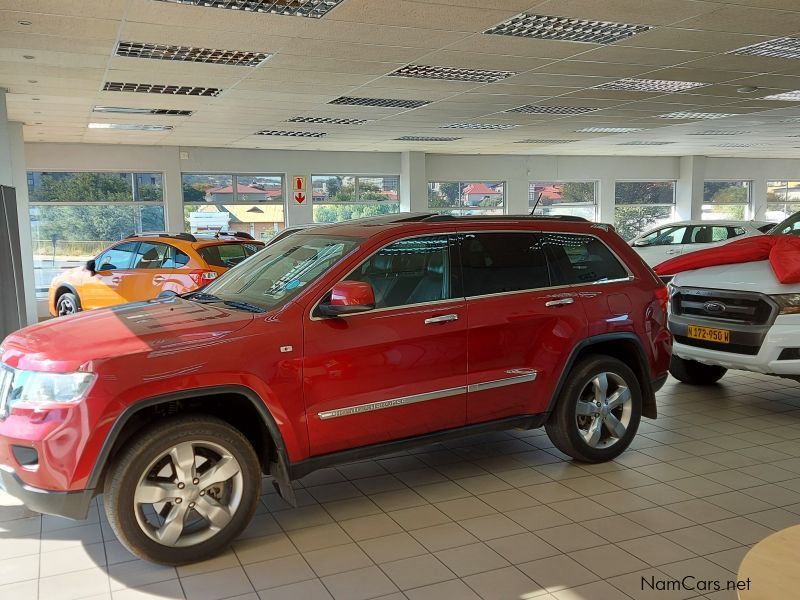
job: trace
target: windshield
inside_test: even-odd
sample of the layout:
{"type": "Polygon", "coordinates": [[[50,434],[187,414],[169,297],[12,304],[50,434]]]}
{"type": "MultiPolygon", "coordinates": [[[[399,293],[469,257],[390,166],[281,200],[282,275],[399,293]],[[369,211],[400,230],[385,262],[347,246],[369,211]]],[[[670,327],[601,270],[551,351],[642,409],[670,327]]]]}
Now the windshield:
{"type": "Polygon", "coordinates": [[[273,309],[284,304],[297,295],[310,283],[319,277],[360,244],[360,239],[308,234],[294,234],[269,246],[251,257],[202,290],[204,297],[215,297],[222,301],[245,302],[266,309],[273,309]]]}
{"type": "Polygon", "coordinates": [[[769,233],[772,234],[781,234],[800,235],[800,212],[798,212],[776,225],[769,233]]]}

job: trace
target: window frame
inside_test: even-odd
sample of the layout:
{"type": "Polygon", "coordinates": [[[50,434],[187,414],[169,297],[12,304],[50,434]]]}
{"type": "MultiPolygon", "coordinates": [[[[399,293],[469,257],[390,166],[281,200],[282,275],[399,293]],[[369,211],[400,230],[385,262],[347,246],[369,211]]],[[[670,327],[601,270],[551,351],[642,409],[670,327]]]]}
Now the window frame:
{"type": "Polygon", "coordinates": [[[139,206],[166,205],[165,181],[167,172],[154,170],[150,171],[131,170],[127,171],[115,169],[94,169],[90,170],[58,169],[37,170],[29,169],[26,172],[26,182],[29,198],[33,197],[32,191],[33,183],[32,174],[67,173],[80,174],[84,173],[97,174],[110,174],[125,173],[132,176],[130,183],[131,187],[131,200],[120,201],[94,200],[77,201],[39,200],[29,199],[28,206],[89,206],[93,205],[112,206],[139,206]],[[133,181],[135,175],[156,174],[161,176],[161,200],[134,200],[136,186],[133,181]]]}
{"type": "MultiPolygon", "coordinates": [[[[744,221],[751,220],[753,215],[753,180],[749,179],[704,179],[703,196],[701,206],[701,220],[706,220],[710,221],[717,220],[739,220],[737,219],[715,219],[713,218],[705,219],[705,207],[733,207],[744,206],[744,221]],[[747,190],[747,198],[745,202],[736,202],[714,203],[706,200],[705,183],[727,183],[731,184],[738,183],[748,184],[742,187],[747,190]]],[[[740,186],[730,186],[734,188],[740,186]]]]}
{"type": "Polygon", "coordinates": [[[312,207],[315,205],[367,205],[400,204],[400,175],[381,174],[323,173],[311,174],[311,183],[312,207]],[[333,178],[354,178],[354,197],[357,199],[350,201],[333,201],[315,202],[313,199],[313,180],[318,177],[333,178]],[[371,178],[380,178],[389,179],[396,178],[398,182],[397,191],[398,197],[398,201],[389,201],[388,199],[383,201],[375,200],[364,201],[360,200],[360,179],[369,179],[371,178]]]}
{"type": "Polygon", "coordinates": [[[504,215],[508,214],[508,205],[507,180],[500,179],[496,180],[472,180],[428,180],[427,185],[427,195],[426,209],[430,212],[438,214],[450,214],[454,211],[475,211],[485,214],[492,214],[488,211],[502,210],[500,214],[504,215]],[[430,192],[432,184],[443,184],[454,183],[459,185],[461,190],[468,185],[479,183],[487,184],[487,181],[502,184],[503,188],[502,199],[502,205],[498,207],[483,207],[477,206],[473,207],[467,206],[443,207],[435,208],[430,206],[430,192]]]}
{"type": "Polygon", "coordinates": [[[140,245],[140,241],[136,240],[129,240],[125,239],[118,242],[100,252],[95,258],[95,273],[102,273],[106,271],[130,271],[134,270],[133,263],[134,259],[138,252],[140,245]],[[134,248],[131,252],[131,257],[128,266],[123,268],[119,267],[112,269],[100,269],[101,265],[97,262],[101,257],[110,252],[126,244],[133,244],[134,248]]]}
{"type": "MultiPolygon", "coordinates": [[[[660,224],[665,225],[675,221],[677,206],[677,179],[618,179],[614,180],[614,216],[613,223],[616,228],[617,218],[616,214],[618,208],[633,208],[666,207],[670,208],[670,215],[667,221],[660,224]],[[617,185],[620,183],[672,183],[672,199],[671,203],[623,203],[621,204],[617,202],[617,185]]],[[[653,227],[659,227],[659,224],[654,223],[625,241],[636,239],[653,227]]]]}
{"type": "MultiPolygon", "coordinates": [[[[582,180],[552,180],[529,180],[528,185],[528,206],[529,212],[535,208],[531,204],[531,185],[547,183],[552,184],[585,183],[593,183],[593,200],[591,203],[585,202],[580,203],[574,202],[562,202],[558,203],[558,207],[579,208],[583,208],[591,206],[593,210],[593,217],[589,220],[594,221],[598,220],[599,203],[598,200],[599,181],[590,179],[582,180]]],[[[532,215],[540,214],[534,211],[532,215]]]]}
{"type": "Polygon", "coordinates": [[[285,210],[287,202],[286,185],[286,177],[284,173],[272,173],[266,172],[262,173],[240,172],[199,172],[181,171],[181,200],[182,204],[199,204],[196,202],[187,202],[183,194],[184,176],[231,176],[232,200],[228,201],[220,201],[202,202],[209,205],[230,204],[251,205],[255,204],[274,205],[283,204],[285,210]],[[282,200],[280,202],[274,201],[255,201],[244,199],[240,199],[240,194],[238,190],[240,177],[274,177],[280,179],[282,200]]]}
{"type": "Polygon", "coordinates": [[[800,183],[800,179],[785,179],[781,180],[775,179],[767,179],[767,196],[765,204],[765,220],[767,220],[766,213],[775,212],[781,212],[783,215],[776,224],[784,221],[798,211],[788,212],[784,209],[794,206],[800,208],[800,197],[794,200],[789,198],[789,189],[798,189],[789,187],[790,182],[800,183]],[[780,183],[785,184],[779,188],[785,195],[784,199],[777,201],[769,201],[769,195],[771,188],[773,191],[780,186],[774,185],[770,185],[770,183],[775,184],[780,183]]]}

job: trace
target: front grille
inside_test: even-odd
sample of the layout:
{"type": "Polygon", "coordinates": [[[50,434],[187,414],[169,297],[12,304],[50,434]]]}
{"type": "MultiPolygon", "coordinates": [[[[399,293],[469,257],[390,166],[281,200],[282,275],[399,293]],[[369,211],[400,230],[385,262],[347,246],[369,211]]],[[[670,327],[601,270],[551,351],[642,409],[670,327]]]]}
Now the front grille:
{"type": "Polygon", "coordinates": [[[739,344],[728,344],[705,341],[695,339],[680,335],[675,335],[674,338],[678,343],[690,346],[719,351],[748,355],[757,355],[761,346],[755,346],[739,344]]]}
{"type": "Polygon", "coordinates": [[[687,317],[697,317],[704,320],[710,319],[732,323],[752,325],[765,325],[772,319],[775,308],[762,294],[757,293],[704,289],[693,289],[681,288],[671,297],[673,313],[687,317]]]}

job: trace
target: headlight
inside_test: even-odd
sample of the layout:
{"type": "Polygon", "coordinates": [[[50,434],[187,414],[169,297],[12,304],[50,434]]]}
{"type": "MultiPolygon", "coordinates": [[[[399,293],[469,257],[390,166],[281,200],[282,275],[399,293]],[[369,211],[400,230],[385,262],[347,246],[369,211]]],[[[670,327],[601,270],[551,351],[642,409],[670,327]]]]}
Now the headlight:
{"type": "Polygon", "coordinates": [[[31,408],[41,408],[51,404],[68,404],[80,402],[87,394],[95,380],[95,375],[91,373],[55,373],[20,370],[2,366],[0,370],[0,416],[7,414],[15,405],[26,405],[31,408]]]}
{"type": "Polygon", "coordinates": [[[781,294],[769,296],[780,306],[780,314],[800,314],[800,294],[781,294]]]}

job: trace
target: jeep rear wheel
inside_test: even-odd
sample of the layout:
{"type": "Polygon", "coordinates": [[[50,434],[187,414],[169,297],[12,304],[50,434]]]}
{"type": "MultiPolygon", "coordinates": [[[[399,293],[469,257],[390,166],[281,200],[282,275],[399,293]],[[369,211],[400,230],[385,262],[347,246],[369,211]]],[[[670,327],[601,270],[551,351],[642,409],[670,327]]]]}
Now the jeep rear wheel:
{"type": "Polygon", "coordinates": [[[567,383],[561,391],[555,408],[545,428],[550,439],[559,450],[578,460],[591,463],[607,461],[616,457],[626,449],[635,435],[641,418],[642,396],[639,382],[634,372],[620,360],[611,357],[595,355],[586,357],[578,361],[568,375],[567,383]]]}
{"type": "Polygon", "coordinates": [[[723,367],[714,365],[708,365],[695,361],[681,358],[677,356],[673,355],[671,359],[669,370],[670,374],[677,379],[685,383],[695,385],[711,385],[716,383],[726,374],[727,369],[723,367]]]}
{"type": "Polygon", "coordinates": [[[134,440],[116,460],[106,481],[104,503],[109,523],[122,544],[134,554],[147,560],[163,564],[178,565],[207,559],[222,551],[249,524],[257,505],[261,484],[258,459],[248,440],[238,431],[223,421],[211,417],[191,416],[171,419],[137,434],[134,440]]]}

